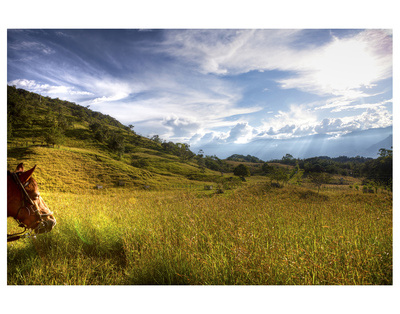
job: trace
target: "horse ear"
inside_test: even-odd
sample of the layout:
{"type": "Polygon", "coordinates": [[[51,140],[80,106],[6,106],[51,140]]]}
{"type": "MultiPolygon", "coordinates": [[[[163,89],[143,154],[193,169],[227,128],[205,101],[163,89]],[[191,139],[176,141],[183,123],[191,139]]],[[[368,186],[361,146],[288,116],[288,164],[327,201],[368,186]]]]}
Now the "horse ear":
{"type": "Polygon", "coordinates": [[[23,163],[20,163],[16,168],[15,172],[23,172],[24,170],[24,168],[23,163]]]}
{"type": "Polygon", "coordinates": [[[36,164],[33,168],[27,171],[22,173],[19,177],[20,180],[22,184],[26,183],[29,180],[33,173],[36,167],[36,164]]]}

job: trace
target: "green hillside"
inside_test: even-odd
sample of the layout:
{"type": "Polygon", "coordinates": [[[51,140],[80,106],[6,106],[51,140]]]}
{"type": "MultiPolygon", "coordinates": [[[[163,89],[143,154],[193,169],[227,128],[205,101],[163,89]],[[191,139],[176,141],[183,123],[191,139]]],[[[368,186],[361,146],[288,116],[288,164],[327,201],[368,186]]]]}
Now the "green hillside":
{"type": "Polygon", "coordinates": [[[120,187],[132,187],[156,189],[213,182],[221,173],[203,167],[199,159],[203,158],[192,153],[187,145],[162,142],[159,138],[149,139],[136,134],[133,130],[133,126],[127,127],[111,117],[73,103],[43,96],[7,85],[8,94],[7,107],[8,140],[7,145],[7,169],[12,171],[19,162],[24,162],[27,168],[37,165],[36,178],[41,187],[50,190],[77,192],[81,190],[96,189],[99,185],[103,188],[120,187]]]}

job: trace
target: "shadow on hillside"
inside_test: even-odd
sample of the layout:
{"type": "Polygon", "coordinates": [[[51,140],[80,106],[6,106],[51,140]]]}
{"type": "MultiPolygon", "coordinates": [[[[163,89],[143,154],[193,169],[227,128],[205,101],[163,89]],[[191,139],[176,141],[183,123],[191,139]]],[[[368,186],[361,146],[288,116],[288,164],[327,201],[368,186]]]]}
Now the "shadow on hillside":
{"type": "Polygon", "coordinates": [[[33,147],[14,147],[16,148],[11,148],[7,150],[7,156],[10,157],[17,159],[19,161],[29,160],[31,156],[36,154],[32,148],[33,147]]]}
{"type": "Polygon", "coordinates": [[[89,130],[83,129],[68,129],[70,130],[66,130],[65,133],[66,137],[78,139],[76,140],[86,140],[91,137],[91,133],[89,130]]]}

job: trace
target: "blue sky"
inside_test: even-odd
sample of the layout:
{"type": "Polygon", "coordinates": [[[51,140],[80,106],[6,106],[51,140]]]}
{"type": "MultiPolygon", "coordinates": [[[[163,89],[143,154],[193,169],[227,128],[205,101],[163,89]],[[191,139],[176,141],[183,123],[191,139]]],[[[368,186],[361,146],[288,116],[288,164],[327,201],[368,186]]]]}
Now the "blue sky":
{"type": "Polygon", "coordinates": [[[133,124],[137,133],[146,136],[159,135],[163,140],[189,143],[194,149],[221,144],[239,145],[262,139],[289,139],[318,134],[327,134],[334,139],[351,132],[391,126],[393,122],[392,107],[392,31],[385,29],[143,29],[94,29],[9,29],[7,33],[7,84],[48,96],[68,100],[112,116],[127,125],[133,124]]]}

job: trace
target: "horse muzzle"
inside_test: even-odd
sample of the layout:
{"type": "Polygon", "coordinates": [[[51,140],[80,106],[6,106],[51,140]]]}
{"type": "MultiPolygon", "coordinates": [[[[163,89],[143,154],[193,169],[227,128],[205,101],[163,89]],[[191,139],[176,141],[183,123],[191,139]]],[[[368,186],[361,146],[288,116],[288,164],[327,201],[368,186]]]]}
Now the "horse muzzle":
{"type": "Polygon", "coordinates": [[[42,221],[38,224],[38,225],[34,230],[36,234],[46,233],[51,231],[54,227],[56,224],[56,220],[54,219],[49,218],[48,220],[42,221]]]}

